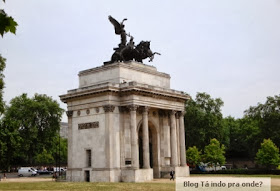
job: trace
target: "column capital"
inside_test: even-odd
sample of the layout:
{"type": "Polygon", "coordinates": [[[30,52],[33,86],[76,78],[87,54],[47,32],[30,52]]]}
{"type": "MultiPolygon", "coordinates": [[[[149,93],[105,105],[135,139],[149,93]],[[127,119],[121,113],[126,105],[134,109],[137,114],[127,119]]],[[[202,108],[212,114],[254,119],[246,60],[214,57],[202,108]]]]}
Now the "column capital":
{"type": "Polygon", "coordinates": [[[144,106],[142,107],[143,111],[144,112],[148,112],[150,108],[149,106],[144,106]]]}
{"type": "Polygon", "coordinates": [[[139,113],[142,114],[145,112],[148,112],[150,108],[151,107],[146,106],[142,106],[138,109],[140,109],[139,113]]]}
{"type": "Polygon", "coordinates": [[[68,117],[69,118],[73,116],[73,110],[69,110],[67,111],[66,112],[66,113],[68,117]]]}
{"type": "Polygon", "coordinates": [[[103,108],[106,114],[108,112],[113,112],[115,108],[115,106],[113,105],[107,104],[109,105],[104,105],[103,108]]]}
{"type": "Polygon", "coordinates": [[[167,112],[169,113],[167,114],[172,115],[174,115],[178,112],[175,110],[171,110],[167,112]]]}
{"type": "Polygon", "coordinates": [[[178,113],[180,117],[184,117],[184,116],[186,113],[186,111],[182,111],[178,112],[178,113]]]}
{"type": "Polygon", "coordinates": [[[129,105],[127,106],[130,111],[137,111],[137,110],[139,106],[137,105],[131,104],[133,105],[129,105]]]}

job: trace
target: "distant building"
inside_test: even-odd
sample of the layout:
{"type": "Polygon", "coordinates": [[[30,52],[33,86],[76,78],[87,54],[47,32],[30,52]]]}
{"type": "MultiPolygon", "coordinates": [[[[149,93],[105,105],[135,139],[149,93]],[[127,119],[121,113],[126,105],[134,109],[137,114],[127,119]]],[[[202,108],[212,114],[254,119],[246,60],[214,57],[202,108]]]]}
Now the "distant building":
{"type": "Polygon", "coordinates": [[[60,125],[60,133],[59,133],[62,138],[66,138],[67,140],[68,136],[68,123],[64,122],[61,122],[60,125]]]}

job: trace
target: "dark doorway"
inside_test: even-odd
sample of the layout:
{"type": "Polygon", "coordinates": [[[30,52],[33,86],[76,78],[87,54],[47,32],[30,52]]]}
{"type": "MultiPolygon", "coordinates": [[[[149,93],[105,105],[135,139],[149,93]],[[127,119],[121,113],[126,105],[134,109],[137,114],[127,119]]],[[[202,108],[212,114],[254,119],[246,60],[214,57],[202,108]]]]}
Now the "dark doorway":
{"type": "Polygon", "coordinates": [[[90,182],[90,171],[86,170],[85,173],[85,180],[86,182],[90,182]]]}
{"type": "Polygon", "coordinates": [[[142,135],[142,131],[140,128],[139,133],[139,168],[143,168],[143,146],[142,135]],[[141,137],[140,134],[140,130],[141,132],[141,137]]]}

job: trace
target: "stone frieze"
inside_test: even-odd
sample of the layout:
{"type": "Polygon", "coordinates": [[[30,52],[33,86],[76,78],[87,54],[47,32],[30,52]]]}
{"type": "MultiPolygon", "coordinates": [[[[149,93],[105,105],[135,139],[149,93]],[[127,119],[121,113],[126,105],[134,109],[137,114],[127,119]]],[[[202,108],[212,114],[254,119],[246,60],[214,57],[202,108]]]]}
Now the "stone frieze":
{"type": "Polygon", "coordinates": [[[94,122],[86,123],[78,124],[78,129],[80,130],[84,129],[99,128],[99,122],[98,121],[94,122]]]}

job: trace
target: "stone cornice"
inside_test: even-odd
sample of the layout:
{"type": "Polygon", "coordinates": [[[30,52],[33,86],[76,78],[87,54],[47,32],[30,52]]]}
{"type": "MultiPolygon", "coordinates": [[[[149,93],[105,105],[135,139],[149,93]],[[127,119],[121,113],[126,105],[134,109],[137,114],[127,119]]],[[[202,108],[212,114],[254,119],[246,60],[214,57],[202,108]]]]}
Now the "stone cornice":
{"type": "Polygon", "coordinates": [[[118,68],[122,67],[123,68],[127,68],[132,70],[139,71],[155,75],[168,78],[170,79],[170,75],[165,73],[159,72],[158,72],[154,66],[146,65],[145,64],[132,61],[129,62],[118,62],[111,64],[105,65],[98,67],[86,70],[80,71],[78,75],[80,76],[87,75],[98,72],[110,69],[111,68],[118,68]]]}
{"type": "Polygon", "coordinates": [[[121,88],[120,95],[121,96],[125,96],[133,94],[141,95],[146,96],[157,98],[165,99],[168,98],[172,98],[178,100],[186,101],[186,100],[190,99],[190,96],[183,94],[176,93],[172,93],[168,91],[163,91],[155,90],[151,88],[147,88],[139,87],[135,86],[137,87],[133,87],[122,89],[121,88]]]}
{"type": "Polygon", "coordinates": [[[68,100],[76,99],[81,97],[107,93],[115,93],[120,96],[125,96],[129,95],[134,94],[152,97],[162,99],[171,99],[177,101],[183,101],[183,102],[191,98],[190,97],[190,96],[178,91],[150,86],[145,85],[136,83],[137,82],[132,82],[125,86],[123,88],[121,84],[113,84],[107,83],[106,85],[99,87],[101,86],[95,86],[92,88],[83,88],[69,91],[69,93],[64,95],[59,96],[63,102],[67,104],[68,100]]]}
{"type": "Polygon", "coordinates": [[[72,90],[71,89],[71,93],[66,94],[62,95],[59,96],[61,100],[65,103],[67,103],[68,100],[76,99],[82,97],[93,95],[106,93],[109,92],[119,92],[119,88],[118,88],[111,86],[105,86],[103,87],[91,89],[79,90],[77,89],[76,91],[72,90]]]}

